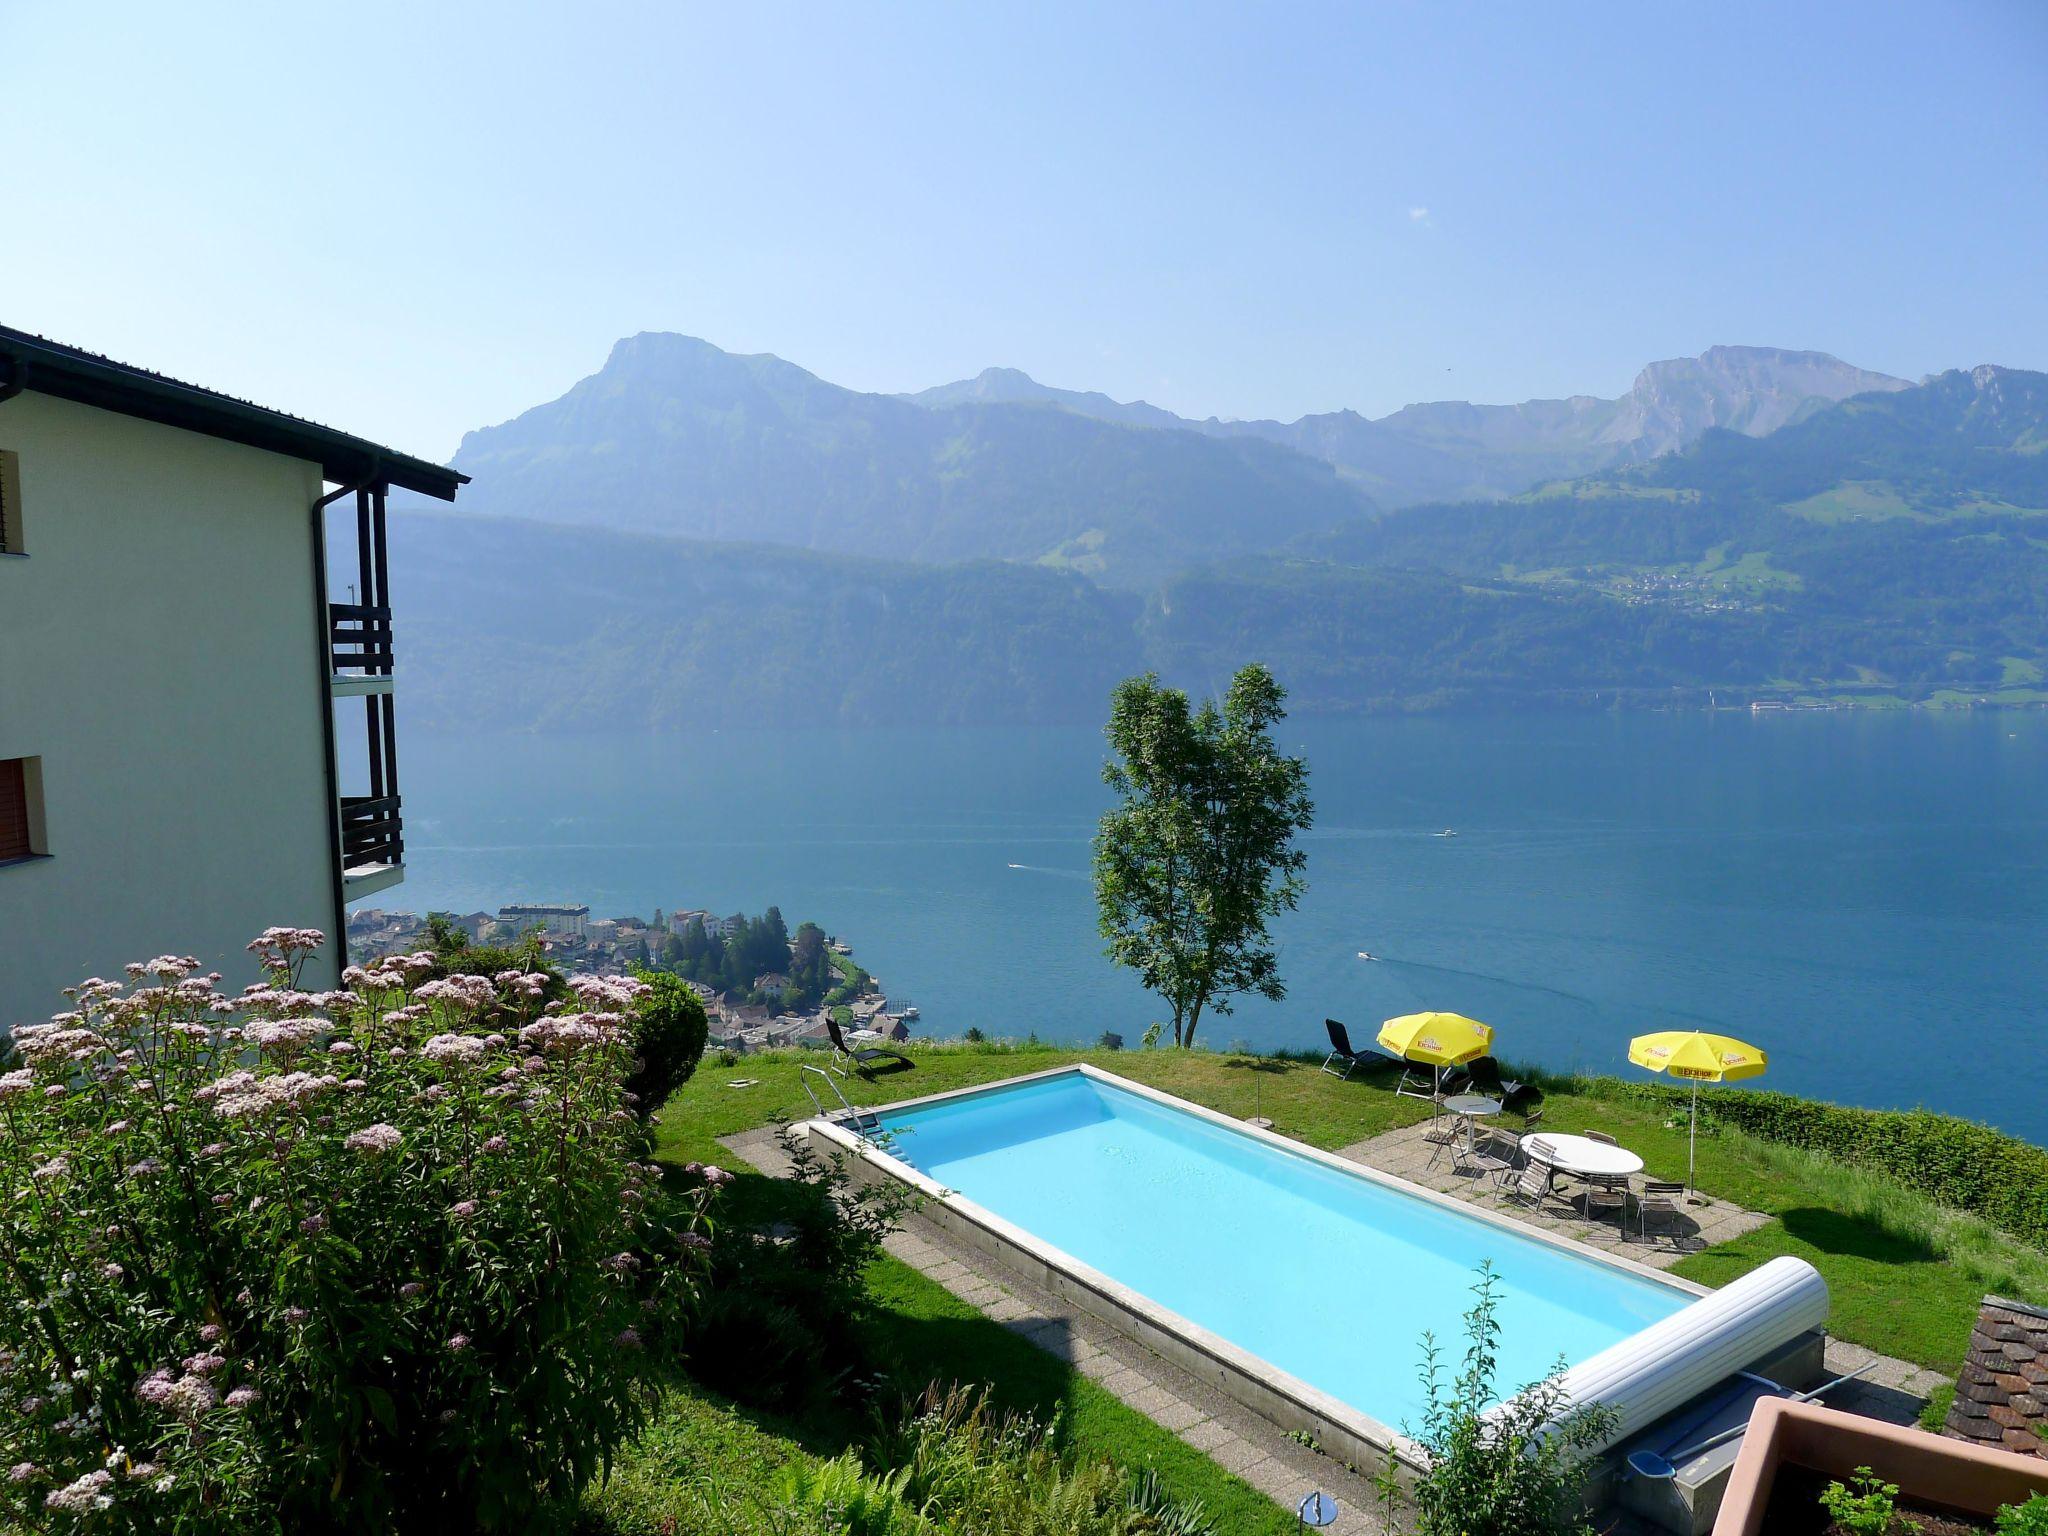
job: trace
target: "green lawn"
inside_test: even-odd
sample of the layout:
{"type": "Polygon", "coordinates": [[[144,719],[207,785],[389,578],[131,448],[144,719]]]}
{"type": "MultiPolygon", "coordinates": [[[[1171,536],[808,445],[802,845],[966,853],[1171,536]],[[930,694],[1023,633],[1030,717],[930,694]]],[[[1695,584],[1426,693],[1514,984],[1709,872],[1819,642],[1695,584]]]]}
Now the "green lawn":
{"type": "MultiPolygon", "coordinates": [[[[1993,1288],[2048,1302],[2048,1259],[1972,1221],[1932,1210],[1873,1176],[1731,1133],[1701,1139],[1698,1184],[1705,1191],[1775,1218],[1755,1233],[1682,1261],[1676,1272],[1718,1286],[1781,1253],[1806,1258],[1827,1278],[1833,1298],[1831,1327],[1841,1337],[1948,1372],[1958,1365],[1981,1293],[1993,1288]]],[[[885,1258],[870,1270],[874,1349],[895,1393],[907,1394],[934,1380],[987,1383],[1000,1402],[1044,1414],[1057,1410],[1071,1444],[1129,1465],[1154,1465],[1174,1493],[1203,1500],[1227,1531],[1283,1535],[1293,1521],[1260,1495],[1081,1375],[902,1264],[885,1258]]],[[[737,1410],[690,1389],[677,1390],[657,1422],[586,1505],[586,1528],[619,1536],[767,1536],[786,1527],[772,1512],[775,1468],[795,1457],[836,1455],[859,1437],[853,1420],[794,1423],[737,1410]]],[[[858,1086],[857,1100],[876,1105],[1084,1060],[1235,1116],[1264,1113],[1281,1133],[1329,1150],[1427,1117],[1426,1102],[1393,1096],[1385,1075],[1343,1082],[1306,1061],[1240,1058],[1210,1051],[1095,1051],[1035,1046],[917,1046],[914,1069],[858,1086]]],[[[813,1113],[797,1068],[822,1058],[802,1051],[748,1056],[727,1067],[710,1058],[661,1114],[659,1156],[666,1161],[735,1161],[716,1138],[813,1113]]],[[[1563,1130],[1604,1129],[1644,1156],[1653,1176],[1683,1177],[1687,1139],[1662,1108],[1600,1081],[1545,1080],[1547,1124],[1563,1130]]],[[[727,1223],[755,1224],[773,1217],[781,1185],[743,1169],[722,1214],[727,1223]]]]}
{"type": "MultiPolygon", "coordinates": [[[[1100,1456],[1126,1467],[1153,1467],[1174,1494],[1201,1501],[1223,1531],[1259,1536],[1287,1536],[1295,1522],[1262,1495],[1070,1367],[902,1263],[884,1257],[870,1270],[869,1287],[879,1318],[869,1346],[890,1380],[888,1399],[909,1398],[930,1382],[986,1382],[999,1404],[1050,1419],[1056,1412],[1065,1441],[1083,1456],[1100,1456]]],[[[787,1524],[777,1518],[773,1489],[776,1470],[794,1458],[835,1456],[858,1439],[863,1423],[852,1417],[794,1421],[736,1408],[686,1385],[670,1393],[655,1424],[622,1458],[609,1481],[586,1498],[582,1528],[606,1536],[782,1536],[787,1524]]]]}

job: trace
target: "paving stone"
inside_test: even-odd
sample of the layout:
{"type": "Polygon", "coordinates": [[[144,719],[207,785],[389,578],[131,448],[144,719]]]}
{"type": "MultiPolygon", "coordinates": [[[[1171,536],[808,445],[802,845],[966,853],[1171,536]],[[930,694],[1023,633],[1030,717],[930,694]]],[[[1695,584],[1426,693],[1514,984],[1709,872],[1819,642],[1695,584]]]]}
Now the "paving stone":
{"type": "Polygon", "coordinates": [[[1121,1399],[1128,1401],[1129,1397],[1153,1386],[1150,1378],[1143,1373],[1126,1365],[1102,1379],[1102,1386],[1121,1399]]]}
{"type": "Polygon", "coordinates": [[[1298,1473],[1291,1467],[1272,1457],[1268,1457],[1238,1472],[1238,1476],[1286,1508],[1308,1491],[1298,1473]]]}
{"type": "Polygon", "coordinates": [[[1077,1368],[1085,1375],[1097,1381],[1106,1383],[1107,1379],[1120,1371],[1128,1368],[1120,1359],[1106,1352],[1099,1351],[1093,1355],[1076,1362],[1077,1368]]]}
{"type": "Polygon", "coordinates": [[[1201,1420],[1179,1431],[1182,1440],[1196,1449],[1206,1452],[1239,1437],[1229,1428],[1211,1418],[1201,1420]]]}
{"type": "Polygon", "coordinates": [[[1184,1400],[1173,1396],[1162,1407],[1144,1409],[1153,1420],[1168,1430],[1179,1432],[1205,1420],[1201,1410],[1184,1400]]]}
{"type": "Polygon", "coordinates": [[[1130,1406],[1153,1417],[1181,1401],[1177,1396],[1153,1380],[1142,1390],[1124,1397],[1124,1401],[1130,1406]]]}
{"type": "Polygon", "coordinates": [[[1209,1454],[1212,1460],[1227,1471],[1239,1474],[1244,1469],[1268,1458],[1268,1454],[1264,1449],[1234,1435],[1210,1450],[1209,1454]]]}

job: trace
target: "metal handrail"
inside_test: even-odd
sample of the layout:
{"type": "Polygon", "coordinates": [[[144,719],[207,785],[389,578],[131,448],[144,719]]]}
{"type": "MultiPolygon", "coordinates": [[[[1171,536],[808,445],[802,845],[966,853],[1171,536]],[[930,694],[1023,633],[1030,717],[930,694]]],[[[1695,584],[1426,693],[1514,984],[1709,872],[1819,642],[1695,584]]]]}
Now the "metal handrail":
{"type": "Polygon", "coordinates": [[[851,1103],[830,1074],[821,1068],[800,1063],[800,1084],[813,1104],[819,1118],[834,1122],[843,1119],[851,1123],[856,1130],[865,1131],[878,1123],[872,1113],[861,1109],[851,1103]],[[828,1110],[807,1079],[814,1074],[828,1087],[840,1106],[838,1111],[828,1110]]]}

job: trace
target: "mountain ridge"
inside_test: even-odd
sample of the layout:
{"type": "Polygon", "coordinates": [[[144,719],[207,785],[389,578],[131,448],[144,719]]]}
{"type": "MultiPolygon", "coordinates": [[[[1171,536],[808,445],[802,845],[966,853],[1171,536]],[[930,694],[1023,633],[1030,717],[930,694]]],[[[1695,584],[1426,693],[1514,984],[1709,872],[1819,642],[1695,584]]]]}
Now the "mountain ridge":
{"type": "Polygon", "coordinates": [[[1696,357],[1654,361],[1640,370],[1628,393],[1613,399],[1584,394],[1501,405],[1456,401],[1417,402],[1375,419],[1346,408],[1287,421],[1184,418],[1142,401],[1118,402],[1101,393],[1044,386],[1018,370],[1002,368],[899,398],[930,406],[1029,401],[1133,425],[1193,430],[1214,436],[1252,436],[1283,444],[1333,464],[1390,508],[1427,500],[1489,499],[1518,493],[1539,480],[1566,478],[1675,451],[1715,426],[1759,436],[1854,394],[1910,388],[1909,381],[1857,367],[1820,351],[1717,344],[1696,357]]]}
{"type": "Polygon", "coordinates": [[[1152,584],[1191,561],[1251,553],[1284,529],[1289,535],[1371,511],[1373,503],[1329,466],[1279,445],[1134,430],[1074,413],[1009,402],[936,409],[842,388],[770,354],[734,355],[697,338],[644,332],[616,343],[601,370],[512,420],[467,434],[452,463],[472,476],[465,510],[721,540],[743,539],[853,555],[884,555],[940,563],[988,557],[1064,566],[1122,587],[1152,584]]]}

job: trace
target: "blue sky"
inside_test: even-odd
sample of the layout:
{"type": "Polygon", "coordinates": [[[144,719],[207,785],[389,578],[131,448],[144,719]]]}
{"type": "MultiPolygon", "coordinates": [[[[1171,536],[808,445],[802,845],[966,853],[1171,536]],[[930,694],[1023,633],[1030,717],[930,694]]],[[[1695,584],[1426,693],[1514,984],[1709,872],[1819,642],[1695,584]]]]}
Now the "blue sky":
{"type": "Polygon", "coordinates": [[[998,364],[1195,414],[1291,416],[1346,406],[1377,415],[1412,400],[1622,392],[1641,363],[1729,341],[1817,348],[1905,376],[1984,361],[2048,367],[2048,7],[2037,3],[1493,5],[581,5],[39,5],[0,0],[0,92],[10,124],[0,156],[0,318],[444,458],[466,428],[507,418],[595,369],[620,334],[679,329],[737,351],[772,351],[855,388],[914,389],[998,364]]]}

